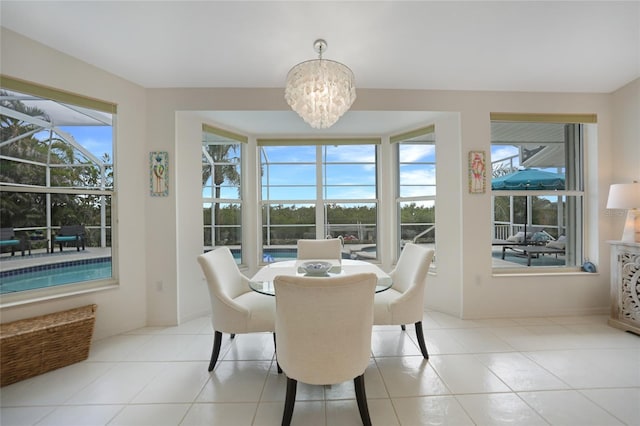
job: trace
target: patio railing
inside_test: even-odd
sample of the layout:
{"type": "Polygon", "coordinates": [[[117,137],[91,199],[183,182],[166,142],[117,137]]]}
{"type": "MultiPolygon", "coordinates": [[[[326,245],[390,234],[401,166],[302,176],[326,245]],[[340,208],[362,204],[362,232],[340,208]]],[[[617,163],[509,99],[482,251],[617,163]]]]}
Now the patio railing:
{"type": "MultiPolygon", "coordinates": [[[[519,232],[524,232],[524,224],[519,224],[503,222],[495,222],[493,226],[493,239],[499,239],[506,240],[509,236],[513,236],[519,232]]],[[[527,224],[527,233],[532,232],[538,232],[544,230],[548,233],[555,236],[559,235],[558,226],[548,225],[527,224]]]]}

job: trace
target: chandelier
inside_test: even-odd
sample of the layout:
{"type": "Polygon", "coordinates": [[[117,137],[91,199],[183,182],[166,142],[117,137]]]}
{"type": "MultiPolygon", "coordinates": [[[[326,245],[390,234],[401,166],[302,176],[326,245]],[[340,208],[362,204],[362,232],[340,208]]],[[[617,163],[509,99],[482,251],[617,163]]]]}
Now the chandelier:
{"type": "Polygon", "coordinates": [[[356,97],[354,74],[348,67],[341,63],[321,58],[327,47],[326,40],[318,39],[313,44],[315,51],[319,54],[319,59],[306,61],[295,65],[289,72],[286,80],[285,99],[291,108],[306,122],[313,128],[327,128],[333,125],[352,105],[356,97]]]}

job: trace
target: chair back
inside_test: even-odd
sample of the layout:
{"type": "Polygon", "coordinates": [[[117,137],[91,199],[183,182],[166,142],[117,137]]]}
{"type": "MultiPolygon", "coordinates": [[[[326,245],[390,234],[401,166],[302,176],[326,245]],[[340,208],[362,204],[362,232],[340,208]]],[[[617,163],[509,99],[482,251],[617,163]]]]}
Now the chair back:
{"type": "Polygon", "coordinates": [[[63,225],[56,234],[58,236],[67,236],[84,237],[85,229],[83,225],[63,225]]]}
{"type": "Polygon", "coordinates": [[[297,259],[316,259],[342,259],[342,247],[341,240],[337,238],[333,238],[331,239],[318,240],[304,239],[297,240],[297,259]]]}
{"type": "Polygon", "coordinates": [[[425,248],[413,243],[408,243],[404,246],[395,268],[390,274],[393,281],[393,288],[399,292],[404,293],[413,285],[422,285],[426,278],[434,254],[434,250],[425,248]]]}
{"type": "Polygon", "coordinates": [[[216,330],[226,332],[245,332],[250,313],[247,309],[236,303],[233,299],[247,292],[251,291],[248,285],[248,280],[240,271],[228,247],[221,247],[198,256],[197,260],[206,278],[212,307],[212,322],[216,330]]]}
{"type": "Polygon", "coordinates": [[[13,228],[0,228],[0,240],[11,240],[15,239],[15,234],[13,228]]]}
{"type": "Polygon", "coordinates": [[[377,279],[375,274],[366,273],[327,278],[296,276],[277,276],[274,281],[276,298],[276,351],[279,364],[288,377],[305,383],[319,385],[340,383],[354,378],[363,374],[369,362],[371,350],[371,336],[373,321],[373,302],[377,279]]]}

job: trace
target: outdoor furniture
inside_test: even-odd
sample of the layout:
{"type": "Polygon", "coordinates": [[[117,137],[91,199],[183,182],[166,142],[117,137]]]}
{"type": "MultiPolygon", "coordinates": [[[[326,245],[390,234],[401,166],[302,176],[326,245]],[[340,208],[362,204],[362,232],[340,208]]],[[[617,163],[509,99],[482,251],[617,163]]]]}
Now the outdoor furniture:
{"type": "Polygon", "coordinates": [[[37,231],[32,233],[28,234],[27,240],[29,249],[45,248],[48,254],[51,248],[50,243],[43,231],[37,231]]]}
{"type": "Polygon", "coordinates": [[[531,266],[531,262],[533,258],[537,258],[541,255],[550,254],[556,254],[556,258],[558,254],[565,255],[565,250],[566,240],[564,236],[561,236],[558,240],[547,242],[543,245],[539,243],[532,242],[525,244],[520,244],[502,245],[502,259],[505,259],[505,255],[507,250],[513,251],[515,255],[527,257],[527,266],[531,266]]]}
{"type": "Polygon", "coordinates": [[[550,254],[554,254],[557,256],[559,254],[565,255],[565,249],[554,248],[546,246],[531,246],[526,249],[528,259],[527,266],[531,266],[531,258],[537,258],[541,255],[550,254]]]}
{"type": "Polygon", "coordinates": [[[53,253],[55,246],[55,244],[59,244],[60,250],[61,252],[64,244],[73,242],[78,252],[81,246],[83,251],[85,248],[85,231],[83,225],[64,225],[60,229],[53,238],[52,243],[51,252],[53,253]]]}
{"type": "Polygon", "coordinates": [[[492,245],[495,246],[506,246],[518,244],[513,241],[506,239],[493,239],[492,241],[492,245]]]}
{"type": "Polygon", "coordinates": [[[16,238],[13,228],[0,228],[0,248],[9,247],[11,250],[11,256],[15,256],[15,247],[17,246],[21,251],[22,256],[24,257],[25,245],[28,249],[31,255],[30,246],[26,240],[16,238]]]}
{"type": "MultiPolygon", "coordinates": [[[[565,190],[565,178],[564,174],[553,173],[542,170],[531,168],[524,169],[517,170],[512,173],[492,179],[491,185],[492,191],[508,191],[525,190],[529,191],[540,190],[565,190]]],[[[524,231],[508,238],[508,240],[514,240],[519,243],[529,243],[532,238],[535,242],[534,232],[527,232],[527,228],[529,221],[528,213],[529,209],[528,207],[530,196],[526,196],[524,210],[524,231]]],[[[503,255],[505,250],[503,247],[503,255]]]]}
{"type": "MultiPolygon", "coordinates": [[[[373,301],[377,278],[373,273],[359,274],[325,278],[283,275],[275,277],[276,323],[276,352],[278,361],[287,378],[287,386],[282,425],[290,425],[293,413],[298,381],[313,385],[331,385],[353,380],[360,416],[364,425],[371,425],[365,390],[364,374],[370,360],[373,319],[373,301]]],[[[301,417],[300,424],[305,423],[301,417]]]]}

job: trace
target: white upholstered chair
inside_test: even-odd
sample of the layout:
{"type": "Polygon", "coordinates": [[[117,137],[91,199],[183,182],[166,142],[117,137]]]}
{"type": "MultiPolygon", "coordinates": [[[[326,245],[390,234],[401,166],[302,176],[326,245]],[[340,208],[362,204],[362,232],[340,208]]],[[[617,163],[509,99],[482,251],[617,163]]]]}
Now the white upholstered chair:
{"type": "Polygon", "coordinates": [[[263,295],[251,290],[248,284],[248,278],[241,273],[228,247],[221,247],[200,255],[197,259],[207,280],[212,310],[212,324],[214,331],[214,345],[208,370],[212,371],[216,363],[221,348],[222,333],[230,333],[232,339],[235,334],[257,332],[275,332],[275,298],[263,295]]]}
{"type": "Polygon", "coordinates": [[[338,384],[353,379],[355,384],[356,398],[361,418],[365,425],[371,425],[368,409],[364,384],[364,373],[370,360],[373,317],[373,300],[377,279],[375,274],[368,273],[326,278],[318,278],[299,276],[277,276],[274,281],[276,298],[276,352],[279,365],[287,376],[287,389],[282,424],[289,425],[292,418],[298,381],[316,385],[338,384]]]}
{"type": "Polygon", "coordinates": [[[435,251],[412,243],[407,243],[404,247],[395,268],[388,274],[392,277],[393,284],[391,288],[375,295],[374,310],[374,325],[401,325],[404,331],[406,324],[414,323],[418,341],[422,354],[425,359],[429,357],[424,338],[422,327],[422,320],[424,309],[424,297],[426,277],[435,251]]]}
{"type": "Polygon", "coordinates": [[[319,240],[305,239],[301,239],[297,241],[297,259],[301,260],[312,259],[336,259],[340,260],[342,257],[342,244],[340,238],[332,238],[330,239],[319,240]]]}

